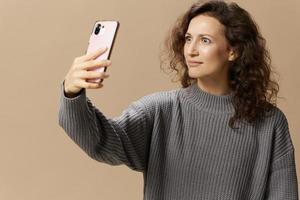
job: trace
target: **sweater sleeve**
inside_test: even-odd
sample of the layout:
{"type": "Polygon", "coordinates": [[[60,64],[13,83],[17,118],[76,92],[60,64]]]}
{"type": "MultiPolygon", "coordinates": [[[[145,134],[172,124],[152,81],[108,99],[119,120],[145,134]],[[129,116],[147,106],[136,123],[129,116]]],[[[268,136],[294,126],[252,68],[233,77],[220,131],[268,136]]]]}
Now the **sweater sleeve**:
{"type": "Polygon", "coordinates": [[[273,142],[273,149],[272,154],[271,165],[267,187],[266,194],[266,200],[298,200],[298,185],[296,169],[295,158],[295,153],[294,146],[291,139],[287,120],[285,115],[280,110],[280,114],[276,123],[275,132],[273,142]]]}
{"type": "Polygon", "coordinates": [[[111,165],[119,165],[124,164],[133,170],[143,172],[147,166],[148,150],[149,149],[153,123],[153,112],[155,104],[151,99],[146,96],[132,103],[124,110],[120,116],[113,118],[108,118],[99,110],[95,107],[86,95],[86,91],[84,88],[77,97],[70,98],[66,97],[64,92],[63,81],[61,85],[61,92],[59,112],[59,124],[73,141],[90,157],[95,160],[111,165]]]}

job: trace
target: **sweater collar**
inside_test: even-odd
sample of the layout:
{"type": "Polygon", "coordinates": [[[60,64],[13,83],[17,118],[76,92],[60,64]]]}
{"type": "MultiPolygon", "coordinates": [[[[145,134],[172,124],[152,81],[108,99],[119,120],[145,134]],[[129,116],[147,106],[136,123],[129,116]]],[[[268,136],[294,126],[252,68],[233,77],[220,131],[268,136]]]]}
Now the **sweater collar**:
{"type": "Polygon", "coordinates": [[[218,113],[230,113],[234,112],[233,99],[233,91],[229,94],[223,95],[215,95],[207,92],[201,89],[197,84],[197,81],[186,88],[183,88],[183,92],[185,97],[191,101],[198,107],[209,112],[218,113]]]}

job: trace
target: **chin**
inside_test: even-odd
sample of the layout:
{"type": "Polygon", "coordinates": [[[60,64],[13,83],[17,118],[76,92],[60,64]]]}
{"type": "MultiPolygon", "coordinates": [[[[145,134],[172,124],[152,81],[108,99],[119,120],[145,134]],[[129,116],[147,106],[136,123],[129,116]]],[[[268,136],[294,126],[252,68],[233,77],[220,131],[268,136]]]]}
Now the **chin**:
{"type": "Polygon", "coordinates": [[[188,74],[190,78],[197,78],[195,79],[208,76],[208,74],[206,73],[201,72],[200,70],[194,69],[189,69],[188,74]]]}

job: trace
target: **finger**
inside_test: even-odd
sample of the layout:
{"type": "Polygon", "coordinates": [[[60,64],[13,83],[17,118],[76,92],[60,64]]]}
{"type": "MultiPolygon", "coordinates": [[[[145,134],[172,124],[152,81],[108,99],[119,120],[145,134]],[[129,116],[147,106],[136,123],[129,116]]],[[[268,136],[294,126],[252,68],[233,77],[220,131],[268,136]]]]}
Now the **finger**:
{"type": "Polygon", "coordinates": [[[90,70],[88,69],[92,70],[96,68],[105,67],[107,67],[111,65],[111,61],[109,60],[93,60],[89,61],[79,64],[79,68],[85,70],[90,70]]]}
{"type": "Polygon", "coordinates": [[[99,49],[98,49],[95,51],[88,53],[87,54],[80,57],[78,57],[76,58],[76,62],[82,62],[96,59],[98,57],[107,51],[108,48],[107,47],[103,47],[99,49]]]}
{"type": "Polygon", "coordinates": [[[79,82],[80,86],[84,88],[91,89],[95,89],[103,87],[103,84],[99,82],[99,83],[86,82],[86,81],[81,79],[79,82]]]}
{"type": "Polygon", "coordinates": [[[77,73],[79,74],[75,76],[79,77],[77,78],[86,79],[101,78],[102,78],[102,79],[110,77],[108,76],[110,75],[105,72],[91,71],[81,71],[77,73]]]}

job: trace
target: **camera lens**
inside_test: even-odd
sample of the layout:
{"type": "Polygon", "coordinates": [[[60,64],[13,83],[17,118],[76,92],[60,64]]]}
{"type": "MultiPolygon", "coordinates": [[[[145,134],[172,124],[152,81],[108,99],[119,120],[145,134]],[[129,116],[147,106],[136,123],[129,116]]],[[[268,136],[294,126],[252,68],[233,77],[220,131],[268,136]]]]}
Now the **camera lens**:
{"type": "Polygon", "coordinates": [[[96,35],[100,32],[101,24],[98,24],[95,30],[95,33],[96,35]]]}

